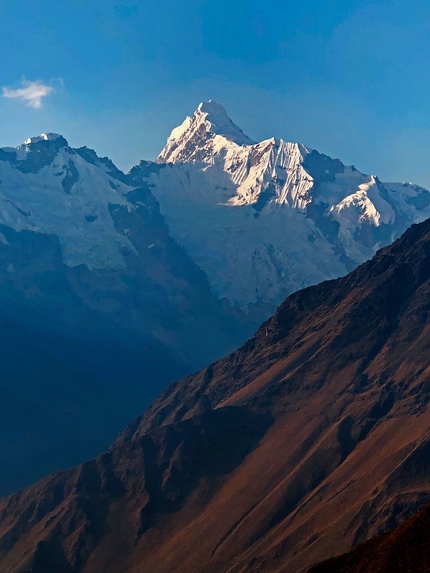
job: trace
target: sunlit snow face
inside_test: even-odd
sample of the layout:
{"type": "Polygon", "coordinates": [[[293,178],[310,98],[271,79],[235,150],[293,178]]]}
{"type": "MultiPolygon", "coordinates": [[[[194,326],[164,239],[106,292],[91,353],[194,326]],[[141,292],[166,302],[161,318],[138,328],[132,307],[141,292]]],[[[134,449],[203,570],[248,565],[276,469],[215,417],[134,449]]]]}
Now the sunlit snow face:
{"type": "Polygon", "coordinates": [[[279,303],[287,293],[316,282],[344,274],[373,255],[380,246],[389,243],[406,229],[408,225],[429,215],[430,200],[421,211],[403,199],[410,191],[403,192],[401,186],[383,185],[375,176],[369,176],[302,145],[273,138],[259,143],[252,143],[228,117],[224,109],[213,102],[200,105],[195,114],[174,130],[157,161],[171,164],[150,177],[152,189],[160,204],[173,236],[205,271],[216,294],[243,306],[270,298],[279,303]],[[247,139],[235,142],[231,130],[238,137],[247,139]]]}

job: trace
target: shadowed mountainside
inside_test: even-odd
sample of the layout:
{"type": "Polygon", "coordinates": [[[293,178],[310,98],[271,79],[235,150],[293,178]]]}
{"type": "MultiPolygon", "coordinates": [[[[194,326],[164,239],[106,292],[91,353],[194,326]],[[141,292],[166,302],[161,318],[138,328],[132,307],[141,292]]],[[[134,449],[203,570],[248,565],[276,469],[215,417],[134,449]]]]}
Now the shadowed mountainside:
{"type": "Polygon", "coordinates": [[[243,347],[198,373],[168,387],[142,417],[124,431],[106,454],[77,468],[45,478],[41,482],[0,502],[0,569],[8,573],[169,573],[301,572],[320,561],[345,552],[361,542],[395,527],[430,500],[430,395],[428,391],[430,327],[430,221],[412,227],[403,237],[347,276],[292,294],[243,347]]]}
{"type": "Polygon", "coordinates": [[[309,573],[401,573],[427,573],[430,569],[430,506],[428,506],[417,515],[409,519],[405,524],[382,536],[377,537],[360,545],[349,553],[322,563],[312,568],[309,573]]]}

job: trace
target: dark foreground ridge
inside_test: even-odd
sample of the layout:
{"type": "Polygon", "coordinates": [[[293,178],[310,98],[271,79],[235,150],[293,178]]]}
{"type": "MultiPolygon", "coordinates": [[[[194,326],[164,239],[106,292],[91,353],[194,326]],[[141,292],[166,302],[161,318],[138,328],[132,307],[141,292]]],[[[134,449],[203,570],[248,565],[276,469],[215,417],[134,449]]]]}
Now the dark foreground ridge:
{"type": "Polygon", "coordinates": [[[309,573],[414,573],[427,573],[430,569],[430,506],[428,506],[417,515],[409,519],[405,524],[382,536],[377,537],[360,545],[349,553],[329,560],[312,568],[309,573]]]}
{"type": "Polygon", "coordinates": [[[0,502],[0,571],[11,573],[171,573],[296,573],[308,570],[314,564],[348,551],[353,547],[400,524],[430,500],[430,414],[428,384],[430,368],[430,221],[412,227],[403,237],[347,276],[292,294],[243,347],[198,373],[169,386],[142,417],[124,431],[106,454],[76,468],[50,476],[33,486],[0,502]]]}

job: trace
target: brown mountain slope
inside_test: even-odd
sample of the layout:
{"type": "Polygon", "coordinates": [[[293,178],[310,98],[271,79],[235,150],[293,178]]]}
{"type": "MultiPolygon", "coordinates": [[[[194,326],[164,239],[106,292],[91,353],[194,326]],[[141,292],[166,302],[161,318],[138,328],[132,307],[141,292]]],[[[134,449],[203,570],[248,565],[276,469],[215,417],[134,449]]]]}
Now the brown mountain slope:
{"type": "Polygon", "coordinates": [[[428,506],[417,515],[409,519],[406,523],[383,536],[379,536],[360,545],[349,553],[322,563],[312,568],[309,573],[428,573],[430,569],[430,506],[428,506]]]}
{"type": "Polygon", "coordinates": [[[0,571],[6,573],[185,573],[300,572],[396,525],[430,500],[430,414],[428,384],[430,369],[430,322],[430,221],[411,228],[402,238],[345,278],[324,283],[292,295],[243,347],[199,373],[171,385],[138,421],[125,430],[108,453],[78,468],[46,478],[34,486],[0,502],[0,571]]]}

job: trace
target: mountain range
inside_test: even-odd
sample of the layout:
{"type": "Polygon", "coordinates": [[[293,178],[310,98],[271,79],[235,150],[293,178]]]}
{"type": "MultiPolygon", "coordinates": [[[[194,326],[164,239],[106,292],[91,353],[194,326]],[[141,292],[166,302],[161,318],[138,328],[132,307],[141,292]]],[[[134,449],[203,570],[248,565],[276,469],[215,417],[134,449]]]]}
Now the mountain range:
{"type": "Polygon", "coordinates": [[[166,146],[157,159],[158,168],[153,173],[146,163],[131,170],[130,174],[138,181],[147,181],[157,199],[173,237],[206,273],[213,293],[262,320],[268,318],[285,297],[301,288],[343,275],[373,256],[377,250],[399,237],[410,225],[424,220],[430,216],[430,193],[426,190],[411,183],[384,183],[375,175],[368,175],[303,145],[273,138],[255,144],[230,120],[224,108],[215,102],[201,103],[193,115],[171,133],[166,146]]]}
{"type": "Polygon", "coordinates": [[[305,146],[273,138],[256,144],[231,121],[221,105],[211,101],[200,104],[194,114],[173,131],[156,162],[143,161],[125,175],[110,160],[85,147],[72,148],[61,134],[45,134],[29,139],[17,148],[0,148],[0,320],[2,384],[0,435],[0,491],[3,495],[25,486],[49,472],[77,464],[102,452],[118,432],[147,406],[168,383],[202,368],[241,345],[289,294],[309,285],[342,276],[373,256],[377,249],[392,242],[414,223],[427,219],[430,213],[430,192],[412,183],[386,183],[305,146]]]}
{"type": "Polygon", "coordinates": [[[292,294],[241,348],[203,370],[169,386],[139,419],[126,428],[105,454],[78,467],[46,477],[37,484],[0,501],[0,569],[9,573],[131,573],[150,572],[297,573],[394,527],[430,501],[428,450],[430,441],[428,377],[429,370],[430,220],[411,227],[402,237],[345,277],[324,282],[292,294]]]}

